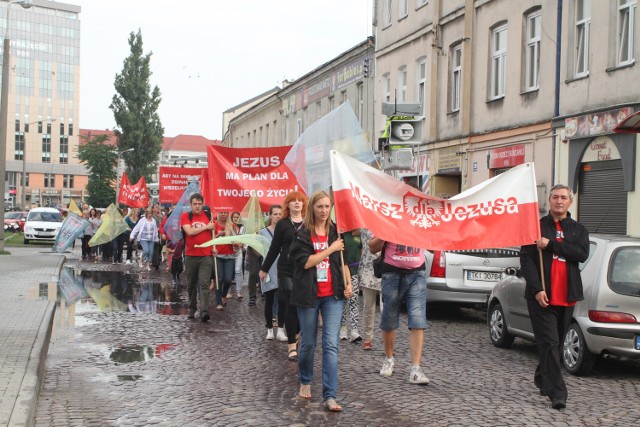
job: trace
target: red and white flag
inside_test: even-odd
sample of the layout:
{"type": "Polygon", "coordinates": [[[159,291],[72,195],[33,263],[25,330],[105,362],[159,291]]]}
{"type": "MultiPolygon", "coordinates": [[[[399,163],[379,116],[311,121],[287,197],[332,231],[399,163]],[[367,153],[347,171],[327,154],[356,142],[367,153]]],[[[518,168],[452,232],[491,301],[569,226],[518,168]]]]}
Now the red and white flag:
{"type": "Polygon", "coordinates": [[[533,162],[519,165],[450,199],[442,199],[427,195],[382,172],[339,152],[331,151],[331,172],[337,224],[341,232],[365,227],[383,240],[414,247],[436,250],[476,249],[515,246],[531,244],[540,237],[536,183],[533,162]]]}
{"type": "Polygon", "coordinates": [[[149,194],[144,176],[141,177],[137,184],[131,185],[127,176],[125,172],[123,174],[117,202],[130,207],[140,208],[144,208],[148,206],[150,201],[149,198],[149,194]]]}

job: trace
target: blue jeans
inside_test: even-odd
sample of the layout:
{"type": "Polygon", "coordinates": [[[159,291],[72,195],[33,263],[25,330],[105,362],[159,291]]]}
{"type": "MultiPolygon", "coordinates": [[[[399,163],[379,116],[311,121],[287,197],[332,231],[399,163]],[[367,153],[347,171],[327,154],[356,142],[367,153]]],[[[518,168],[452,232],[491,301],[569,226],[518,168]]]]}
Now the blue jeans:
{"type": "Polygon", "coordinates": [[[219,256],[215,258],[217,267],[212,270],[212,278],[214,278],[217,269],[217,275],[218,285],[215,292],[217,304],[222,306],[222,298],[226,296],[228,292],[235,274],[235,258],[223,258],[219,256]]]}
{"type": "Polygon", "coordinates": [[[301,384],[310,384],[313,377],[314,356],[317,341],[318,313],[322,314],[323,321],[322,334],[322,366],[323,400],[336,397],[338,382],[338,354],[339,332],[344,300],[338,300],[334,296],[319,298],[315,308],[297,308],[302,338],[299,357],[299,376],[301,384]]]}
{"type": "Polygon", "coordinates": [[[145,262],[151,262],[152,258],[152,254],[154,246],[154,241],[150,240],[142,240],[141,239],[140,244],[141,245],[143,250],[142,261],[145,262]]]}
{"type": "Polygon", "coordinates": [[[384,303],[381,318],[380,328],[384,331],[391,331],[399,328],[399,316],[401,301],[405,299],[408,317],[408,329],[426,329],[427,325],[426,316],[426,273],[423,269],[408,274],[404,274],[393,272],[386,272],[382,274],[381,294],[384,303]]]}

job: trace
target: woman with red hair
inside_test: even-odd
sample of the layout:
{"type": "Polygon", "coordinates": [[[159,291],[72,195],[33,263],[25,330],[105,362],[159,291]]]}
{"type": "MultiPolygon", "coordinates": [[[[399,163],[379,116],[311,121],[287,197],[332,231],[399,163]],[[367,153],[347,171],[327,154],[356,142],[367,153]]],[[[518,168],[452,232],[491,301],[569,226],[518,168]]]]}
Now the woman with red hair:
{"type": "Polygon", "coordinates": [[[307,207],[308,199],[306,195],[299,191],[293,191],[288,193],[283,202],[283,216],[277,223],[274,232],[272,243],[259,272],[260,279],[264,281],[267,277],[267,273],[276,259],[280,255],[277,266],[278,270],[278,309],[280,319],[284,313],[286,335],[282,328],[278,328],[276,338],[280,341],[288,341],[288,359],[296,362],[298,358],[296,337],[299,332],[299,325],[296,307],[290,306],[289,302],[293,285],[293,260],[290,256],[289,249],[298,232],[302,227],[307,207]]]}

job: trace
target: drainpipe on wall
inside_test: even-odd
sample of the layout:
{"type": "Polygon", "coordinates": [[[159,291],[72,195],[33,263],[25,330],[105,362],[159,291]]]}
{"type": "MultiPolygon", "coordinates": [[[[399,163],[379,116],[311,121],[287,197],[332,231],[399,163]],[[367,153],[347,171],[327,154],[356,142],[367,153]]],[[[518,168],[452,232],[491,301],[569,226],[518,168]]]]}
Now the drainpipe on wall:
{"type": "MultiPolygon", "coordinates": [[[[556,58],[555,82],[554,105],[554,111],[553,118],[558,117],[559,115],[560,93],[560,80],[561,58],[562,30],[563,0],[558,0],[557,7],[556,43],[556,58]]],[[[556,160],[556,148],[559,141],[560,141],[556,131],[552,151],[553,162],[552,160],[552,172],[551,170],[552,186],[555,182],[556,160]]]]}

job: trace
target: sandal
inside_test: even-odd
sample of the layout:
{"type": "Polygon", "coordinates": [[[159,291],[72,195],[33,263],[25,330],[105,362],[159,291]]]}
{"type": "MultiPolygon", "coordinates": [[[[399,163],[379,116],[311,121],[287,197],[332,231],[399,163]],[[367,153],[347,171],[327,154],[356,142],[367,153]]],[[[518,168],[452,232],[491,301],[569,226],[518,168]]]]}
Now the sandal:
{"type": "Polygon", "coordinates": [[[311,399],[311,385],[309,384],[300,384],[300,386],[299,397],[305,399],[311,399]]]}
{"type": "Polygon", "coordinates": [[[331,412],[341,412],[343,408],[336,402],[334,398],[328,398],[324,403],[324,405],[327,410],[331,412]]]}
{"type": "Polygon", "coordinates": [[[291,361],[297,361],[298,359],[298,354],[296,349],[290,349],[288,353],[288,360],[291,361]]]}
{"type": "Polygon", "coordinates": [[[239,293],[237,295],[237,299],[239,300],[243,300],[243,295],[239,293]]]}
{"type": "Polygon", "coordinates": [[[220,311],[224,310],[224,309],[223,305],[219,305],[221,304],[217,305],[216,310],[220,311]]]}

